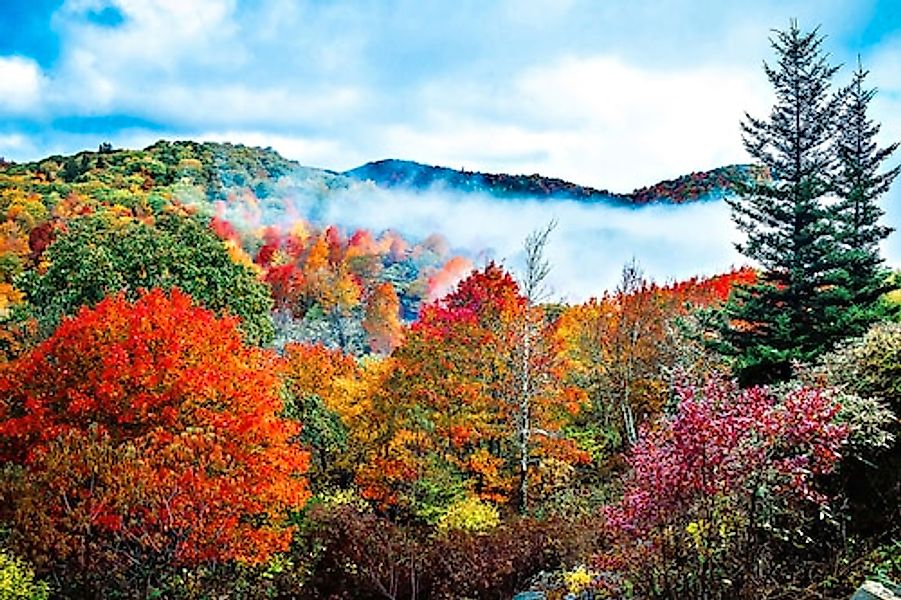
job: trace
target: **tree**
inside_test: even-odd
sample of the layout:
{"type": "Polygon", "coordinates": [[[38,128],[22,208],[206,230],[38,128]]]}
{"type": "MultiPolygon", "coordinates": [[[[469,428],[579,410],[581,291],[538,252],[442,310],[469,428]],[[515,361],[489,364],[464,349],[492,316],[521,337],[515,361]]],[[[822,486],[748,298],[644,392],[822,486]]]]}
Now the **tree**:
{"type": "Polygon", "coordinates": [[[75,317],[66,319],[49,339],[0,371],[0,460],[7,465],[0,480],[0,506],[10,532],[9,546],[40,569],[85,586],[83,595],[97,597],[104,586],[150,585],[173,566],[228,561],[256,564],[289,546],[292,531],[287,513],[301,508],[310,494],[304,477],[309,457],[296,442],[299,425],[282,417],[280,361],[273,353],[242,344],[235,317],[217,318],[213,312],[196,306],[185,293],[155,289],[131,303],[121,294],[107,298],[91,309],[82,308],[75,317]]]}
{"type": "Polygon", "coordinates": [[[645,430],[629,455],[632,474],[626,479],[622,499],[604,510],[612,546],[598,560],[602,571],[613,587],[623,586],[622,574],[641,598],[755,598],[766,596],[758,586],[771,570],[772,550],[783,539],[791,539],[790,552],[796,555],[807,538],[799,534],[813,521],[811,510],[826,507],[828,499],[819,491],[817,478],[834,471],[849,433],[849,427],[837,421],[840,405],[832,396],[820,389],[800,388],[778,391],[759,387],[743,390],[720,378],[713,378],[703,387],[684,386],[678,390],[679,403],[674,415],[645,430]]]}
{"type": "Polygon", "coordinates": [[[520,392],[516,424],[519,447],[519,477],[517,497],[517,503],[520,514],[528,510],[528,485],[530,466],[532,462],[531,437],[532,433],[531,414],[533,399],[540,391],[542,374],[534,371],[534,356],[544,320],[543,310],[536,305],[546,297],[545,281],[550,271],[550,265],[543,254],[550,234],[556,226],[556,221],[551,221],[545,227],[530,234],[524,242],[525,266],[521,285],[525,301],[522,322],[519,368],[520,392]]]}
{"type": "Polygon", "coordinates": [[[663,366],[668,363],[672,349],[667,336],[668,324],[678,315],[677,302],[661,289],[648,282],[636,262],[632,260],[624,266],[621,279],[614,293],[567,310],[562,318],[559,333],[563,340],[566,355],[571,362],[570,375],[588,391],[591,402],[591,419],[602,428],[593,444],[619,450],[620,446],[633,444],[637,438],[637,424],[661,409],[667,390],[663,377],[663,366]]]}
{"type": "Polygon", "coordinates": [[[901,164],[881,174],[879,168],[898,147],[897,142],[881,149],[877,146],[875,138],[881,128],[867,116],[868,106],[876,91],[864,88],[867,73],[859,62],[851,84],[840,92],[840,108],[834,145],[839,164],[831,182],[840,200],[832,208],[837,227],[836,233],[840,250],[843,254],[843,264],[849,296],[850,310],[844,311],[845,328],[849,335],[860,335],[877,316],[874,305],[879,296],[888,290],[887,277],[879,251],[879,243],[893,231],[879,222],[884,212],[876,203],[888,189],[901,170],[901,164]]]}
{"type": "Polygon", "coordinates": [[[838,68],[830,65],[821,48],[823,38],[816,32],[802,33],[794,21],[787,31],[776,31],[771,43],[779,59],[776,67],[763,67],[778,98],[767,121],[747,116],[742,124],[744,145],[751,156],[772,177],[751,179],[738,185],[738,196],[728,200],[738,229],[747,236],[737,249],[761,265],[762,272],[758,283],[739,289],[727,312],[729,323],[723,328],[724,350],[736,357],[736,371],[744,384],[789,378],[793,359],[807,361],[824,351],[844,335],[837,314],[847,293],[835,276],[839,257],[829,212],[823,200],[832,187],[828,176],[836,161],[831,145],[837,102],[829,93],[830,79],[838,68]]]}
{"type": "MultiPolygon", "coordinates": [[[[522,449],[520,405],[523,393],[522,340],[527,304],[512,276],[493,263],[465,278],[450,295],[423,308],[420,318],[390,358],[390,368],[368,408],[380,423],[374,433],[369,456],[356,475],[366,497],[427,520],[437,517],[460,496],[471,494],[492,502],[518,504],[522,449]]],[[[553,347],[552,326],[543,321],[536,322],[529,357],[528,421],[530,432],[527,471],[531,481],[526,490],[553,466],[570,465],[586,459],[562,433],[562,427],[582,405],[582,393],[564,384],[562,366],[553,347]]]]}
{"type": "Polygon", "coordinates": [[[372,352],[383,355],[389,354],[403,341],[403,325],[400,320],[400,302],[394,287],[389,283],[385,282],[376,286],[369,296],[366,303],[365,314],[362,325],[367,334],[369,347],[372,352]]]}
{"type": "Polygon", "coordinates": [[[227,249],[199,217],[165,213],[151,223],[110,211],[101,212],[74,219],[67,224],[66,231],[51,244],[44,256],[50,264],[44,273],[30,272],[22,282],[26,296],[42,326],[45,335],[49,335],[64,316],[73,314],[83,305],[92,306],[108,295],[123,292],[133,300],[142,289],[179,287],[202,305],[221,314],[230,314],[241,318],[240,328],[249,341],[258,344],[268,343],[274,336],[270,313],[272,301],[265,285],[259,281],[251,268],[235,263],[230,257],[227,249]]]}

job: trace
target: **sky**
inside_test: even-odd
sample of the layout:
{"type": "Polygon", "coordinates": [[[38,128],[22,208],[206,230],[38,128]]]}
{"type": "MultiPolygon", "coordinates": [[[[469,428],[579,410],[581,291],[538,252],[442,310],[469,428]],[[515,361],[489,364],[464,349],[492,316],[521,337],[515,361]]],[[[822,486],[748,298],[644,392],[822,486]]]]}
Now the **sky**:
{"type": "MultiPolygon", "coordinates": [[[[101,142],[136,149],[163,138],[226,141],[273,148],[305,165],[341,171],[377,159],[396,158],[480,171],[547,175],[614,191],[625,191],[697,170],[748,161],[739,132],[744,113],[765,117],[774,100],[762,67],[772,56],[767,37],[796,18],[803,30],[819,27],[832,60],[844,65],[834,84],[846,84],[859,55],[878,93],[870,114],[883,125],[882,143],[901,139],[901,3],[897,0],[769,0],[737,2],[718,0],[335,0],[0,0],[0,155],[15,162],[97,148],[101,142]]],[[[700,215],[683,211],[677,224],[670,216],[646,213],[627,218],[604,211],[587,214],[572,206],[565,208],[555,248],[564,274],[598,266],[591,279],[608,286],[626,254],[636,255],[660,278],[673,278],[695,269],[713,271],[741,260],[730,247],[735,238],[721,206],[700,215]],[[664,232],[677,227],[705,233],[717,246],[683,240],[669,246],[664,232]],[[592,239],[598,256],[579,256],[592,239]],[[644,240],[642,229],[664,237],[644,240]],[[698,268],[698,257],[718,257],[698,268]]],[[[447,235],[483,243],[501,254],[512,251],[514,241],[552,216],[527,204],[499,213],[473,208],[483,229],[460,217],[459,200],[436,197],[433,206],[447,235]],[[493,237],[488,224],[506,230],[493,237]]],[[[899,183],[886,201],[890,224],[901,226],[899,183]]],[[[361,225],[375,226],[393,211],[365,212],[361,225]]],[[[889,258],[901,265],[901,239],[887,244],[889,258]]]]}
{"type": "MultiPolygon", "coordinates": [[[[901,5],[895,0],[724,2],[720,0],[509,0],[483,1],[357,0],[0,0],[0,156],[19,161],[95,147],[104,140],[123,147],[143,147],[158,139],[208,139],[269,146],[306,165],[341,170],[388,157],[487,171],[545,174],[620,192],[695,170],[746,160],[738,126],[744,111],[764,115],[772,100],[761,66],[770,56],[767,36],[796,17],[802,28],[820,27],[834,61],[853,66],[859,53],[880,92],[872,110],[884,123],[886,139],[901,139],[901,5]]],[[[850,75],[848,66],[836,77],[839,84],[850,75]]]]}

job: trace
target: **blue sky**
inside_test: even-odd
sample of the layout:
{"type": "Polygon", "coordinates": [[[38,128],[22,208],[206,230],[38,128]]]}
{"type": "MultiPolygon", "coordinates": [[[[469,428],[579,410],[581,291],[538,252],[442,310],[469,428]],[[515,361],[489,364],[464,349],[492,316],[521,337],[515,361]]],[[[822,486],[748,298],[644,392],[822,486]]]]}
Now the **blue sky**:
{"type": "MultiPolygon", "coordinates": [[[[541,173],[614,190],[625,190],[693,170],[746,160],[740,141],[739,122],[744,111],[764,115],[772,101],[760,64],[770,57],[767,35],[796,17],[803,28],[821,25],[834,60],[851,66],[860,53],[879,92],[872,115],[883,122],[884,141],[901,139],[901,1],[887,0],[728,2],[724,1],[562,0],[437,1],[405,0],[328,1],[258,0],[1,0],[0,11],[0,156],[19,161],[95,147],[105,140],[117,146],[141,147],[161,138],[194,138],[270,146],[305,164],[341,170],[378,158],[394,157],[479,170],[541,173]]],[[[838,73],[837,84],[847,80],[849,67],[838,73]]]]}

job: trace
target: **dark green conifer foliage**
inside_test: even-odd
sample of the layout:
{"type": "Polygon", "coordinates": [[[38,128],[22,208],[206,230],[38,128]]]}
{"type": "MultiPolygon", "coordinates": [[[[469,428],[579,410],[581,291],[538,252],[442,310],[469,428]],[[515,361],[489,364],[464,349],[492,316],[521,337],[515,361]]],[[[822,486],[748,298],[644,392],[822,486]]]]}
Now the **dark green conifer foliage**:
{"type": "Polygon", "coordinates": [[[740,184],[737,196],[729,201],[737,227],[747,238],[737,247],[741,253],[757,262],[763,271],[757,284],[738,290],[726,311],[727,323],[722,331],[725,350],[736,358],[735,370],[743,384],[762,383],[789,378],[793,360],[808,361],[828,348],[843,335],[837,314],[847,301],[847,291],[837,286],[836,265],[840,259],[834,234],[830,212],[824,201],[831,188],[830,174],[836,163],[832,140],[838,103],[830,92],[830,80],[836,71],[821,48],[823,39],[816,30],[805,34],[794,21],[787,31],[776,31],[770,42],[778,57],[776,66],[763,65],[777,97],[768,120],[747,116],[742,124],[744,145],[763,175],[740,184]]]}
{"type": "Polygon", "coordinates": [[[897,142],[880,149],[875,140],[881,126],[867,117],[868,107],[876,91],[865,87],[865,80],[868,74],[859,63],[851,84],[839,92],[840,105],[834,143],[837,165],[833,179],[833,187],[839,202],[832,207],[836,238],[840,255],[840,273],[849,292],[849,306],[841,318],[848,335],[862,335],[869,324],[880,317],[879,296],[891,287],[887,282],[888,274],[879,251],[879,243],[891,233],[893,229],[880,224],[884,212],[878,205],[879,198],[887,192],[892,182],[901,171],[901,164],[883,173],[879,172],[883,164],[898,147],[897,142]]]}

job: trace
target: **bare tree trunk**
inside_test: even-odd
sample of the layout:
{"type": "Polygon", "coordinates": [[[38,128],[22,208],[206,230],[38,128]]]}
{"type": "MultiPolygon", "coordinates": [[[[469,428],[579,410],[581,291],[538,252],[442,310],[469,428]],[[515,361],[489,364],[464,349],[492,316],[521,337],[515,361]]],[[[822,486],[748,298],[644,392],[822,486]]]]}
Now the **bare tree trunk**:
{"type": "Polygon", "coordinates": [[[524,244],[526,262],[522,285],[526,303],[523,319],[521,363],[518,368],[520,377],[519,398],[517,409],[517,433],[519,449],[519,483],[517,493],[518,510],[522,515],[528,511],[528,478],[531,459],[531,406],[535,391],[535,383],[531,364],[533,359],[535,328],[533,321],[533,307],[546,296],[545,281],[550,270],[550,265],[543,255],[550,233],[556,226],[556,222],[552,221],[542,229],[529,235],[524,244]]]}
{"type": "Polygon", "coordinates": [[[519,471],[518,504],[520,514],[528,511],[528,473],[531,451],[530,444],[531,432],[530,413],[532,392],[530,367],[531,355],[531,327],[528,321],[529,317],[527,312],[524,331],[523,342],[522,362],[521,366],[522,374],[519,407],[519,471]]]}

